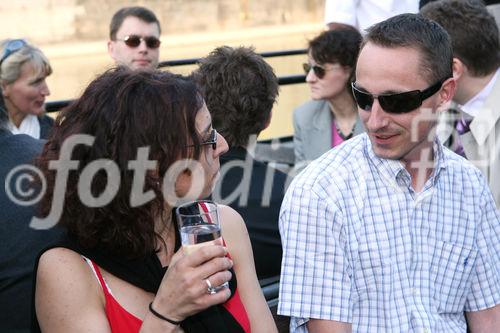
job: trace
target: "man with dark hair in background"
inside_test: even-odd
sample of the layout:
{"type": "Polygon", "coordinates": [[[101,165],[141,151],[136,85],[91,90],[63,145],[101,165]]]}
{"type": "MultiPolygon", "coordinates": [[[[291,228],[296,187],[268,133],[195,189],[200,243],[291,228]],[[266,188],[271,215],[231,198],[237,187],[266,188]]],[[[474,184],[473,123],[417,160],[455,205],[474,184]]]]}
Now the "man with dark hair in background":
{"type": "MultiPolygon", "coordinates": [[[[497,26],[500,26],[500,0],[476,0],[478,1],[482,1],[486,6],[489,12],[494,16],[497,26]]],[[[419,9],[423,8],[423,7],[429,3],[434,2],[439,0],[420,0],[419,5],[419,9]]]]}
{"type": "Polygon", "coordinates": [[[453,99],[459,112],[451,111],[443,114],[438,132],[442,141],[446,143],[454,150],[464,156],[479,168],[487,180],[496,202],[496,206],[500,209],[500,80],[499,76],[500,52],[499,30],[493,17],[479,0],[446,0],[429,3],[420,10],[422,15],[437,22],[447,31],[451,38],[453,50],[453,74],[457,82],[457,90],[453,99]]]}
{"type": "Polygon", "coordinates": [[[22,174],[27,177],[26,168],[12,174],[13,169],[32,162],[36,155],[41,152],[44,141],[38,140],[24,134],[13,135],[8,128],[9,118],[0,96],[0,237],[0,332],[28,332],[31,319],[31,301],[33,270],[35,259],[41,249],[46,246],[58,236],[59,231],[55,229],[47,230],[35,230],[30,227],[30,222],[35,212],[34,205],[21,205],[29,199],[33,199],[38,192],[30,195],[29,193],[33,188],[29,178],[21,178],[22,174]],[[7,178],[10,172],[12,177],[7,178]],[[15,202],[16,199],[22,202],[15,202]]]}
{"type": "Polygon", "coordinates": [[[212,195],[215,201],[228,204],[241,214],[246,224],[252,245],[258,278],[262,279],[279,275],[282,251],[278,227],[278,216],[286,181],[286,175],[268,164],[254,159],[252,148],[259,133],[267,127],[271,121],[272,109],[278,94],[278,81],[271,66],[259,55],[249,48],[242,47],[234,48],[224,46],[216,49],[200,62],[200,68],[194,73],[204,95],[207,106],[212,116],[213,126],[224,136],[230,147],[229,151],[220,157],[221,167],[221,178],[212,195]]]}
{"type": "Polygon", "coordinates": [[[110,39],[108,42],[108,52],[117,65],[122,65],[134,69],[156,69],[159,62],[159,51],[161,30],[159,21],[151,10],[143,7],[125,7],[118,10],[113,16],[110,25],[110,39]]]}
{"type": "Polygon", "coordinates": [[[449,36],[440,25],[417,14],[401,14],[374,25],[368,31],[362,44],[356,67],[356,81],[352,83],[353,92],[366,133],[353,138],[314,161],[294,179],[284,198],[280,214],[280,231],[283,243],[283,255],[278,314],[291,316],[290,332],[465,332],[468,324],[472,332],[498,332],[500,324],[500,216],[483,176],[471,163],[447,149],[436,139],[434,130],[439,113],[445,111],[455,91],[455,80],[452,76],[452,49],[449,36]]]}

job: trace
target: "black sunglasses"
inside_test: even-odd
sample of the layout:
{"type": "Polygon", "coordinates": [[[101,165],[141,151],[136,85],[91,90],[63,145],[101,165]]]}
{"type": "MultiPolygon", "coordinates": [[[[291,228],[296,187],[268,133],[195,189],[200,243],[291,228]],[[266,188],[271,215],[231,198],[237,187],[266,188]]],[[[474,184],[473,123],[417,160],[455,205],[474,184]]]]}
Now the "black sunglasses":
{"type": "Polygon", "coordinates": [[[207,145],[212,145],[212,149],[215,150],[216,150],[217,146],[217,141],[218,131],[217,133],[216,129],[212,129],[212,130],[209,137],[207,141],[204,141],[202,142],[198,145],[187,145],[187,147],[193,147],[207,145]]]}
{"type": "Polygon", "coordinates": [[[439,81],[427,88],[421,91],[419,90],[415,90],[401,93],[389,94],[373,95],[356,87],[356,82],[351,83],[353,95],[358,107],[366,111],[370,111],[372,107],[375,98],[379,101],[380,105],[384,111],[388,113],[399,114],[411,112],[421,106],[423,101],[438,92],[446,79],[439,81]]]}
{"type": "Polygon", "coordinates": [[[12,54],[16,52],[22,48],[23,47],[27,45],[27,42],[23,39],[12,39],[7,42],[4,48],[4,50],[1,58],[0,59],[0,67],[3,62],[6,59],[12,54]]]}
{"type": "Polygon", "coordinates": [[[127,36],[122,39],[117,39],[118,41],[122,41],[128,46],[133,48],[138,47],[143,39],[145,42],[147,47],[151,49],[155,49],[159,47],[161,43],[161,41],[157,38],[153,36],[149,36],[143,37],[136,35],[131,35],[127,36]]]}
{"type": "Polygon", "coordinates": [[[308,63],[303,63],[303,68],[306,75],[310,72],[311,68],[313,70],[315,75],[320,79],[323,79],[327,71],[331,70],[333,68],[327,69],[318,65],[312,65],[308,63]]]}

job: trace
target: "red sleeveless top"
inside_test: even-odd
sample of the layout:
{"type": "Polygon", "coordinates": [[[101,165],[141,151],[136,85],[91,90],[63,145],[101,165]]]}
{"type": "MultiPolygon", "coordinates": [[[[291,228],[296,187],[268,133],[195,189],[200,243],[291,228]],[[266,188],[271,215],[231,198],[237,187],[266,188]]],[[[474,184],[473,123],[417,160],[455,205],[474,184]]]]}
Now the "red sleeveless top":
{"type": "MultiPolygon", "coordinates": [[[[99,268],[92,260],[85,258],[92,266],[96,274],[105,296],[105,312],[112,332],[121,333],[138,333],[142,324],[142,320],[129,312],[121,306],[111,293],[101,273],[99,268]]],[[[223,304],[224,308],[231,314],[240,325],[244,332],[247,333],[251,332],[248,316],[239,296],[238,290],[236,289],[231,298],[223,304]]]]}

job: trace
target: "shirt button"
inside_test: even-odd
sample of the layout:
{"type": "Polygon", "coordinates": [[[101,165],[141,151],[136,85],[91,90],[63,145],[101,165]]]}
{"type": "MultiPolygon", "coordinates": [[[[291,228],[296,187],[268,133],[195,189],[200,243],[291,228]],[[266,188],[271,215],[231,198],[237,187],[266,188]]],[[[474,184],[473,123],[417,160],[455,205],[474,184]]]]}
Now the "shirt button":
{"type": "Polygon", "coordinates": [[[428,333],[431,331],[429,329],[425,328],[423,329],[423,333],[428,333]]]}
{"type": "Polygon", "coordinates": [[[412,290],[412,294],[415,296],[418,295],[418,289],[417,288],[413,288],[412,290]]]}

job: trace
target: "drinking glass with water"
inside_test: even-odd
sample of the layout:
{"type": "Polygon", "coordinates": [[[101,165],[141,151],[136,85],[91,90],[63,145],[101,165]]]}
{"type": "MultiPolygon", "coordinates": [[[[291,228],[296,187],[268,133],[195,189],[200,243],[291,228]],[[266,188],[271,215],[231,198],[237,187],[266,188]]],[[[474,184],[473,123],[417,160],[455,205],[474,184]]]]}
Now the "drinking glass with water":
{"type": "MultiPolygon", "coordinates": [[[[182,246],[184,251],[188,254],[203,246],[210,245],[223,245],[217,204],[208,200],[197,200],[180,205],[176,210],[178,225],[180,232],[182,246]]],[[[213,288],[216,291],[228,287],[228,281],[223,284],[213,288]]]]}

